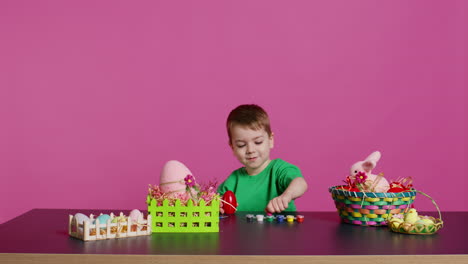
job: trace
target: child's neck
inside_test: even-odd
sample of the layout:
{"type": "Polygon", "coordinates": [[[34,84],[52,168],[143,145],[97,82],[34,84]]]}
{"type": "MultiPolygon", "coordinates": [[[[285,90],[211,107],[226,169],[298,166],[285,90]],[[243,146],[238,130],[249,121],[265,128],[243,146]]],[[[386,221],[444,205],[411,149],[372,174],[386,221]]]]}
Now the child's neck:
{"type": "Polygon", "coordinates": [[[246,167],[246,171],[249,176],[254,176],[259,174],[268,166],[271,161],[271,159],[268,159],[259,167],[258,168],[250,169],[246,167]]]}

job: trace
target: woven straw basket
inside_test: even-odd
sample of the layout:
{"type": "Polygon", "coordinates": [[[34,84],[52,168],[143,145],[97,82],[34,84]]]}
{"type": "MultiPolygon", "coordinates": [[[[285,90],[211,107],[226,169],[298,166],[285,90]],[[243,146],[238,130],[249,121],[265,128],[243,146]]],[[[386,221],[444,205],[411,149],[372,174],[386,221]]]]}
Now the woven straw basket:
{"type": "Polygon", "coordinates": [[[425,224],[417,223],[413,224],[407,223],[400,223],[389,221],[389,227],[391,231],[401,233],[407,234],[426,235],[430,235],[435,233],[443,227],[443,223],[441,214],[440,210],[438,206],[432,198],[428,195],[420,191],[416,191],[416,192],[425,196],[429,198],[435,206],[439,214],[439,218],[426,217],[431,220],[434,224],[425,224]]]}
{"type": "Polygon", "coordinates": [[[343,222],[363,226],[387,226],[387,218],[393,214],[401,213],[412,204],[416,196],[416,190],[394,193],[357,192],[353,192],[340,189],[336,189],[342,186],[334,186],[329,189],[340,217],[343,222]]]}

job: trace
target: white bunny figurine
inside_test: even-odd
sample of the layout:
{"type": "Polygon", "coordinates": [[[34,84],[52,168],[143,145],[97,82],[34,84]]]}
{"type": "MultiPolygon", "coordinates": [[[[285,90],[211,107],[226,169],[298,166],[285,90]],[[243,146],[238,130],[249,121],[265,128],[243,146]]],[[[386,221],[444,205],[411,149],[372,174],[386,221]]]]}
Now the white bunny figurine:
{"type": "Polygon", "coordinates": [[[350,172],[350,176],[355,177],[358,172],[363,172],[367,175],[366,186],[368,186],[370,191],[375,192],[386,192],[390,187],[388,181],[384,178],[382,174],[376,175],[371,173],[374,168],[381,157],[381,153],[379,151],[375,151],[366,158],[365,160],[357,162],[351,166],[350,172]]]}

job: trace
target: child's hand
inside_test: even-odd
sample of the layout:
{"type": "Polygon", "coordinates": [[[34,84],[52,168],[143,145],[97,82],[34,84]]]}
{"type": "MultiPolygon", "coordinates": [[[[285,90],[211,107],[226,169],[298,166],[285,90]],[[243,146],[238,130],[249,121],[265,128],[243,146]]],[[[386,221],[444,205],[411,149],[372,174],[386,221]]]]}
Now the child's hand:
{"type": "Polygon", "coordinates": [[[289,203],[292,199],[293,198],[289,195],[284,193],[283,194],[279,196],[272,199],[268,204],[266,208],[266,211],[270,213],[279,213],[283,211],[287,208],[289,203]]]}

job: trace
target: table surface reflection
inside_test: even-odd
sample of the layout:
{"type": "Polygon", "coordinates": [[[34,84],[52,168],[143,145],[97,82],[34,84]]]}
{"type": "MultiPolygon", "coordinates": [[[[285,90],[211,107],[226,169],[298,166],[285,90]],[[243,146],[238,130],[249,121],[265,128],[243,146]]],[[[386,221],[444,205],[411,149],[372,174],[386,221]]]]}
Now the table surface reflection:
{"type": "MultiPolygon", "coordinates": [[[[433,255],[468,254],[468,232],[465,221],[468,216],[468,212],[446,212],[442,214],[445,225],[437,234],[424,236],[399,234],[390,232],[387,227],[363,227],[341,223],[336,212],[301,212],[305,217],[304,223],[248,222],[245,217],[245,213],[239,213],[220,220],[220,233],[154,233],[149,236],[85,242],[68,236],[68,215],[79,212],[89,214],[129,212],[125,210],[81,210],[59,209],[34,209],[0,225],[0,253],[76,254],[113,254],[158,255],[433,255]]],[[[436,216],[438,214],[429,212],[424,214],[436,216]]]]}

